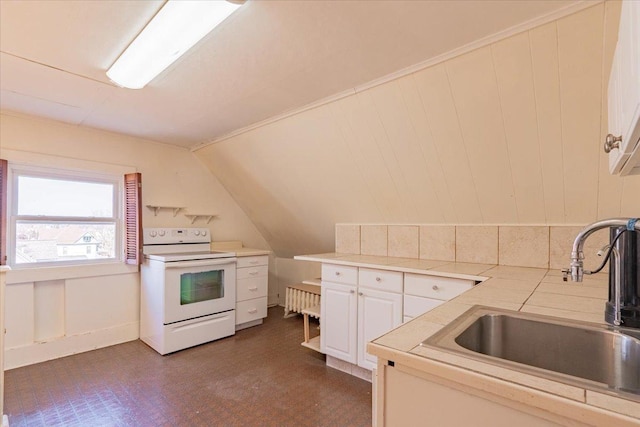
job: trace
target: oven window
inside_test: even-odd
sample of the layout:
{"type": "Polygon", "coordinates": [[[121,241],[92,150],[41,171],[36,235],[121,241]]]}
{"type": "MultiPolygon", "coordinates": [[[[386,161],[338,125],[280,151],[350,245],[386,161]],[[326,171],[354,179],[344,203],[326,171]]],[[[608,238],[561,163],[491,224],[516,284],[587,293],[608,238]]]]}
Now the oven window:
{"type": "Polygon", "coordinates": [[[185,273],[180,275],[180,301],[181,305],[191,304],[211,300],[219,299],[224,297],[224,270],[213,270],[197,273],[185,273]]]}

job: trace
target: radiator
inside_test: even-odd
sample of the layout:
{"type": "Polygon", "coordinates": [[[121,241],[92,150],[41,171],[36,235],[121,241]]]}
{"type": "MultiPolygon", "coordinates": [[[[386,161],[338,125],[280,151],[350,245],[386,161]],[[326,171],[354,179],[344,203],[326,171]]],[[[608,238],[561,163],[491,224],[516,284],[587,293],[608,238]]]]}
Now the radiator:
{"type": "Polygon", "coordinates": [[[318,285],[306,284],[303,283],[289,286],[286,290],[284,316],[287,317],[294,314],[291,313],[301,313],[306,308],[312,307],[320,304],[320,286],[318,285]]]}

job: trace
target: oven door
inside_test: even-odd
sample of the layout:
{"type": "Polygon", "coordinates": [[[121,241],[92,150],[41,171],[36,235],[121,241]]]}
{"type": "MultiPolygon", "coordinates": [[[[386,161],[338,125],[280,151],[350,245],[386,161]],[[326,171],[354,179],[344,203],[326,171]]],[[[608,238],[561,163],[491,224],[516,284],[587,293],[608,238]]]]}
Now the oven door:
{"type": "Polygon", "coordinates": [[[206,260],[165,262],[165,295],[164,324],[167,324],[234,309],[235,305],[236,277],[236,258],[223,258],[206,260]]]}

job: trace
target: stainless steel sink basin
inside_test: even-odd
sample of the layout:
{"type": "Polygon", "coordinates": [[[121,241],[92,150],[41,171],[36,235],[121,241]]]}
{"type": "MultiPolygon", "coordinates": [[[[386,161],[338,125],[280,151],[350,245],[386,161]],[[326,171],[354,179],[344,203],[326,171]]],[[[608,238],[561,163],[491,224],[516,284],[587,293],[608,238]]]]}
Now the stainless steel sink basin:
{"type": "Polygon", "coordinates": [[[629,393],[633,395],[635,400],[640,398],[640,330],[577,322],[551,317],[478,306],[474,306],[459,318],[425,341],[421,345],[432,347],[521,371],[590,389],[629,393]]]}

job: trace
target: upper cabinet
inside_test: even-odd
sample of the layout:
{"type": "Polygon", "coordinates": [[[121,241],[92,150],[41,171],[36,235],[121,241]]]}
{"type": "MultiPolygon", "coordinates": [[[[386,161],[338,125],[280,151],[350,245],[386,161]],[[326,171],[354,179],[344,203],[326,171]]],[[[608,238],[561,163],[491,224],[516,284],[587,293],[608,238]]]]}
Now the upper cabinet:
{"type": "Polygon", "coordinates": [[[635,174],[640,174],[640,1],[634,0],[623,0],[618,37],[608,88],[608,114],[609,124],[608,135],[605,141],[605,152],[609,152],[609,173],[622,175],[635,174]]]}

